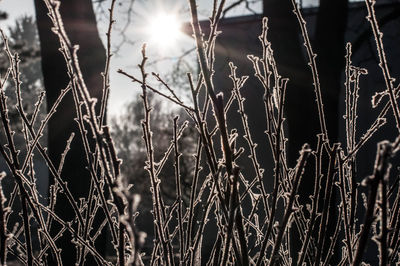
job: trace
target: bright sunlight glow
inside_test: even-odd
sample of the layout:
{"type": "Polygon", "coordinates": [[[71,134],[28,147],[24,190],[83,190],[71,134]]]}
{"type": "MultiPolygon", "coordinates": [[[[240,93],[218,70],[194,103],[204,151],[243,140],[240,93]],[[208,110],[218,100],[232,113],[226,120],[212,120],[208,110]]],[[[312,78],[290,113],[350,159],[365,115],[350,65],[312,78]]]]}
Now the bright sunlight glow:
{"type": "Polygon", "coordinates": [[[148,33],[151,39],[150,42],[155,43],[158,47],[163,48],[171,47],[175,45],[181,33],[180,28],[180,24],[176,16],[167,14],[159,14],[152,19],[149,26],[148,33]]]}

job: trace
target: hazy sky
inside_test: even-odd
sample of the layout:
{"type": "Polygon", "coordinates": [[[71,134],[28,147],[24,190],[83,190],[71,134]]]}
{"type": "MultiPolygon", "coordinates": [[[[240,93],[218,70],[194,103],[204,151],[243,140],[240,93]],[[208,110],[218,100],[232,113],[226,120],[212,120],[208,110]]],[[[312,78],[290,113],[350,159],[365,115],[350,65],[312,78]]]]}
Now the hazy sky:
{"type": "MultiPolygon", "coordinates": [[[[34,0],[1,0],[0,3],[0,8],[5,11],[9,13],[10,17],[9,21],[13,20],[16,17],[21,16],[27,14],[33,14],[34,10],[34,0]]],[[[3,21],[2,24],[4,24],[3,21]]]]}
{"type": "MultiPolygon", "coordinates": [[[[136,66],[139,62],[140,58],[140,45],[145,42],[148,43],[151,37],[146,30],[148,25],[153,19],[155,14],[160,12],[179,13],[181,22],[185,22],[190,20],[187,11],[187,0],[136,0],[134,7],[133,22],[126,32],[128,37],[135,41],[135,45],[123,45],[117,54],[112,58],[111,71],[111,92],[109,106],[108,110],[110,114],[118,114],[122,109],[121,107],[132,99],[138,91],[139,87],[133,84],[126,78],[116,73],[117,69],[121,68],[129,72],[137,73],[136,66]]],[[[165,57],[172,58],[153,65],[148,70],[149,72],[154,71],[163,74],[170,72],[177,58],[185,51],[189,49],[193,46],[193,42],[191,38],[181,35],[178,39],[177,44],[167,48],[161,49],[155,44],[149,43],[148,48],[149,58],[149,62],[165,57]]],[[[33,0],[0,0],[0,9],[9,13],[9,19],[0,23],[0,27],[6,30],[9,25],[13,25],[15,19],[24,15],[34,15],[34,11],[33,0]]],[[[115,17],[116,21],[116,27],[122,28],[125,22],[127,5],[117,5],[115,17]]],[[[208,11],[213,0],[201,0],[199,3],[199,11],[205,19],[208,15],[208,11]]],[[[105,31],[107,24],[103,16],[103,20],[99,24],[99,29],[101,37],[105,40],[105,31]]],[[[118,32],[114,31],[114,41],[119,42],[118,32]]],[[[230,14],[243,13],[243,9],[238,9],[230,14]]],[[[254,8],[260,10],[260,5],[255,5],[254,8]]],[[[108,8],[108,5],[103,5],[103,8],[108,8]]],[[[116,1],[119,2],[124,3],[124,1],[116,1]]]]}
{"type": "MultiPolygon", "coordinates": [[[[190,21],[187,0],[135,0],[132,17],[133,21],[131,25],[127,28],[126,34],[131,40],[136,41],[134,45],[127,44],[122,46],[118,53],[112,58],[111,65],[111,91],[108,109],[110,114],[117,114],[124,108],[120,108],[133,98],[139,90],[139,86],[133,84],[126,78],[115,72],[120,68],[129,72],[138,74],[136,65],[140,62],[140,48],[143,42],[148,43],[148,48],[149,62],[153,62],[162,58],[169,58],[148,67],[148,72],[155,72],[165,75],[171,72],[172,68],[180,55],[194,46],[193,40],[187,36],[181,35],[176,44],[162,49],[157,45],[150,41],[151,36],[148,32],[148,26],[154,19],[155,14],[162,12],[173,13],[179,13],[179,20],[182,22],[190,21]]],[[[34,15],[34,11],[33,0],[0,0],[0,9],[9,13],[9,19],[5,21],[0,21],[0,27],[6,30],[8,25],[13,25],[15,19],[24,15],[34,15]]],[[[126,19],[127,0],[117,0],[115,17],[116,21],[115,27],[120,28],[124,27],[126,19]]],[[[208,16],[213,0],[198,0],[200,16],[205,20],[208,16]]],[[[100,16],[99,29],[101,37],[105,40],[105,33],[107,26],[106,16],[100,16]]],[[[242,5],[227,14],[233,16],[246,14],[250,13],[242,5]]],[[[302,0],[304,6],[314,5],[318,4],[319,0],[302,0]]],[[[261,12],[262,7],[260,2],[250,6],[257,12],[261,12]]],[[[119,43],[121,39],[117,31],[114,31],[113,39],[114,43],[119,43]]],[[[103,10],[108,10],[109,2],[102,5],[103,10]]],[[[233,2],[237,0],[226,0],[226,6],[233,2]]],[[[99,8],[95,11],[99,15],[99,8]]]]}
{"type": "MultiPolygon", "coordinates": [[[[110,114],[117,114],[123,109],[122,106],[131,100],[139,90],[139,86],[133,84],[126,78],[116,73],[117,69],[121,68],[131,73],[138,73],[136,66],[140,60],[140,45],[145,42],[148,43],[151,37],[148,32],[148,26],[154,18],[155,14],[160,12],[179,13],[179,18],[181,22],[186,22],[190,20],[188,13],[187,0],[136,0],[133,10],[135,12],[132,16],[134,21],[128,29],[126,33],[128,37],[135,41],[135,45],[123,45],[117,54],[112,58],[111,71],[111,91],[110,100],[108,108],[110,114]]],[[[193,40],[186,36],[181,35],[177,40],[176,45],[162,49],[155,44],[150,42],[148,46],[149,62],[166,57],[171,59],[161,61],[161,63],[154,64],[148,68],[149,72],[153,71],[165,75],[171,71],[172,67],[182,53],[193,47],[193,40]]],[[[23,15],[33,15],[34,11],[33,0],[0,0],[0,9],[9,13],[9,19],[0,23],[1,27],[6,29],[8,25],[13,24],[14,19],[23,15]]],[[[122,28],[125,23],[127,6],[122,0],[117,2],[123,5],[117,5],[115,16],[116,22],[116,27],[122,28]]],[[[205,20],[208,16],[213,0],[198,0],[199,7],[199,11],[205,20]]],[[[105,40],[106,21],[104,15],[102,20],[99,24],[99,29],[101,37],[105,40]]],[[[240,7],[227,14],[230,16],[241,15],[249,12],[242,7],[240,7]]],[[[257,12],[261,12],[261,4],[257,3],[251,7],[257,12]]],[[[114,40],[117,44],[120,40],[120,36],[114,31],[114,40]]],[[[303,4],[307,5],[318,0],[303,0],[303,4]]],[[[227,0],[226,6],[235,1],[233,0],[227,0]]],[[[109,6],[105,3],[102,7],[106,10],[109,6]]]]}

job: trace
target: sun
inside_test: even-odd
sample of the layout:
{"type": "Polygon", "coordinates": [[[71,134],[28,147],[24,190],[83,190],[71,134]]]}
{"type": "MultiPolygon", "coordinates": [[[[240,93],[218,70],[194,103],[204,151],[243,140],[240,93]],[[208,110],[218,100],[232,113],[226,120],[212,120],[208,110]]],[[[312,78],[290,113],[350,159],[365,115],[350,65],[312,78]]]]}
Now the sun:
{"type": "Polygon", "coordinates": [[[163,13],[157,15],[150,21],[148,29],[148,33],[150,37],[150,42],[155,44],[161,48],[167,48],[171,47],[175,45],[181,33],[181,24],[175,15],[163,13]]]}

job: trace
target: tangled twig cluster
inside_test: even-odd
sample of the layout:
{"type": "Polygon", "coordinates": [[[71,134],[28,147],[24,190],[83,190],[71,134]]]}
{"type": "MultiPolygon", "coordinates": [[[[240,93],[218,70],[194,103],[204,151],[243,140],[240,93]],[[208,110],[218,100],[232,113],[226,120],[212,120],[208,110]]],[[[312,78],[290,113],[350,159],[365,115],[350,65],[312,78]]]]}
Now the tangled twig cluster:
{"type": "Polygon", "coordinates": [[[382,266],[391,264],[400,260],[400,194],[398,178],[390,178],[390,160],[400,147],[400,136],[392,142],[386,141],[377,144],[377,154],[373,173],[361,183],[356,170],[356,162],[359,151],[386,122],[386,117],[391,109],[400,133],[400,111],[397,101],[399,90],[390,74],[374,9],[375,0],[365,0],[370,24],[374,35],[386,90],[375,95],[372,102],[375,109],[388,95],[389,99],[370,128],[358,139],[356,134],[358,97],[360,80],[368,71],[352,65],[351,43],[347,44],[345,79],[345,113],[346,143],[331,143],[327,131],[316,60],[301,11],[294,0],[292,4],[299,23],[312,74],[319,117],[320,131],[316,147],[305,144],[300,151],[296,165],[289,165],[286,146],[291,141],[286,138],[284,103],[288,79],[280,75],[268,37],[268,19],[264,18],[260,38],[262,56],[249,55],[255,76],[264,89],[265,133],[274,163],[268,166],[261,165],[241,92],[249,77],[237,75],[237,67],[230,62],[231,94],[224,98],[214,85],[213,79],[215,58],[214,54],[219,22],[223,14],[225,0],[215,5],[212,13],[210,34],[205,42],[198,19],[196,1],[189,1],[198,58],[201,71],[196,81],[190,73],[186,77],[191,90],[192,102],[188,104],[157,74],[152,75],[168,92],[149,86],[149,76],[146,70],[146,46],[142,47],[141,77],[135,77],[120,69],[119,72],[141,86],[144,117],[141,124],[147,160],[144,166],[150,179],[153,205],[154,229],[154,241],[151,254],[140,254],[140,238],[135,226],[135,197],[121,185],[120,162],[104,117],[110,85],[109,78],[113,1],[110,10],[110,22],[107,35],[107,60],[104,74],[103,97],[100,103],[93,100],[82,76],[77,55],[77,47],[71,44],[64,30],[59,12],[60,1],[45,0],[67,67],[70,81],[43,121],[35,121],[44,95],[39,98],[30,120],[25,112],[20,91],[19,56],[12,53],[2,32],[3,46],[11,65],[0,81],[0,106],[2,128],[7,142],[0,145],[0,151],[15,181],[14,191],[6,199],[0,188],[0,264],[5,266],[7,254],[11,254],[22,263],[29,265],[43,264],[48,256],[53,256],[58,264],[62,265],[61,253],[55,242],[64,232],[69,231],[77,251],[77,264],[83,265],[89,252],[99,264],[111,265],[113,261],[97,252],[94,242],[105,227],[110,233],[113,251],[119,265],[131,264],[140,266],[146,258],[150,265],[304,265],[329,265],[334,261],[340,265],[361,265],[368,242],[373,239],[377,244],[376,253],[382,266]],[[66,94],[73,94],[80,136],[72,134],[66,145],[58,166],[54,165],[39,140],[48,121],[66,94]],[[160,161],[155,158],[149,92],[158,95],[185,111],[191,121],[180,122],[178,117],[173,118],[171,142],[160,161]],[[84,146],[87,167],[92,181],[88,198],[76,200],[60,175],[72,141],[77,137],[81,138],[84,146]],[[190,199],[186,202],[183,196],[181,165],[182,156],[181,137],[188,127],[195,127],[197,142],[191,176],[190,199]],[[7,82],[14,82],[17,98],[17,108],[22,124],[26,151],[21,155],[14,140],[4,88],[7,82]],[[42,203],[37,188],[33,156],[35,150],[46,161],[49,171],[56,181],[50,190],[48,206],[42,203]],[[175,175],[175,198],[173,204],[167,204],[161,191],[163,169],[169,162],[173,163],[175,175]],[[313,169],[314,190],[306,206],[299,198],[299,187],[307,167],[313,169]],[[53,211],[58,193],[62,193],[75,213],[75,217],[71,222],[62,219],[53,211]],[[10,228],[8,223],[14,204],[19,199],[23,224],[10,228]],[[230,128],[229,112],[235,105],[240,116],[242,129],[230,128]],[[251,176],[241,171],[239,158],[248,155],[253,172],[251,176]],[[99,212],[105,213],[103,224],[93,232],[93,218],[99,212]],[[50,229],[56,222],[62,228],[57,235],[50,235],[50,229]],[[35,233],[40,247],[37,251],[31,243],[35,233]],[[273,176],[268,176],[262,167],[273,167],[273,176]],[[273,178],[273,188],[267,187],[265,180],[273,178]],[[97,115],[94,105],[101,104],[101,111],[97,115]],[[240,146],[238,138],[243,138],[245,145],[240,146]],[[368,192],[364,194],[363,186],[368,186],[368,192]],[[204,242],[212,242],[210,248],[204,242]]]}

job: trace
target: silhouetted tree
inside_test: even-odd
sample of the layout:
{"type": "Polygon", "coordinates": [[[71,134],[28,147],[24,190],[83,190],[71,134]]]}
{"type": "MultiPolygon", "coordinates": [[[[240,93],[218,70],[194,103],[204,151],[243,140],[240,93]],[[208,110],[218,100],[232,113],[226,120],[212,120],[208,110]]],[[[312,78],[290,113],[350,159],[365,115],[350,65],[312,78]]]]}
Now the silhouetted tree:
{"type": "MultiPolygon", "coordinates": [[[[72,43],[79,45],[78,57],[84,79],[92,97],[100,101],[102,94],[102,78],[100,74],[104,69],[105,57],[105,50],[100,39],[91,0],[70,0],[61,2],[60,11],[66,32],[72,43]]],[[[57,37],[52,31],[53,26],[50,19],[47,15],[48,11],[43,0],[35,0],[36,16],[41,46],[42,64],[44,83],[47,95],[47,102],[49,109],[54,104],[62,89],[66,88],[70,78],[67,73],[66,64],[62,55],[59,51],[59,42],[57,37]]],[[[55,166],[59,166],[60,157],[65,148],[66,143],[72,132],[78,133],[78,126],[73,118],[77,117],[72,94],[68,93],[61,103],[48,125],[48,152],[55,166]]],[[[77,136],[71,144],[71,148],[65,162],[61,177],[68,182],[68,186],[77,201],[82,197],[87,197],[90,184],[90,176],[85,166],[85,155],[81,139],[77,136]]],[[[75,245],[71,242],[72,236],[66,233],[57,241],[58,247],[62,249],[62,258],[65,265],[72,265],[76,259],[75,245]]],[[[63,195],[58,193],[55,211],[64,221],[72,221],[75,217],[73,212],[63,195]]],[[[101,254],[105,254],[105,234],[96,241],[96,246],[101,254]]],[[[59,228],[55,225],[50,229],[53,236],[58,232],[59,228]]],[[[99,226],[103,218],[99,217],[95,223],[94,227],[99,226]]],[[[54,183],[54,179],[50,177],[50,184],[54,183]]],[[[99,113],[99,103],[95,108],[99,113]]]]}

